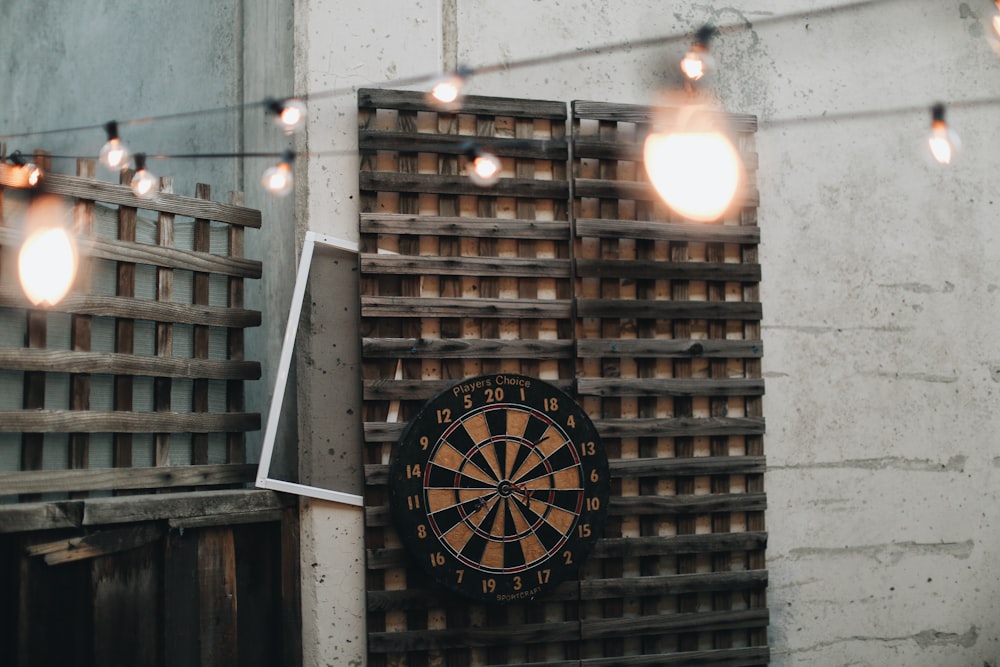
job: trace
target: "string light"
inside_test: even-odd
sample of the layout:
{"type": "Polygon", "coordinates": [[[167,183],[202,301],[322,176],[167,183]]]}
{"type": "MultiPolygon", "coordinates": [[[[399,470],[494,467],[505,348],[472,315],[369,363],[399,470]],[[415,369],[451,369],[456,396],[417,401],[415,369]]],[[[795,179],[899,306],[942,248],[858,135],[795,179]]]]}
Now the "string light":
{"type": "Polygon", "coordinates": [[[696,34],[695,41],[680,63],[681,71],[690,82],[699,81],[709,69],[713,68],[714,64],[711,60],[708,45],[716,31],[714,27],[705,25],[696,34]]]}
{"type": "Polygon", "coordinates": [[[34,163],[25,158],[20,151],[14,151],[10,157],[11,162],[15,165],[19,167],[19,172],[23,178],[24,185],[28,187],[35,187],[40,183],[43,177],[43,172],[41,168],[34,163]]]}
{"type": "Polygon", "coordinates": [[[138,197],[146,199],[151,198],[157,193],[158,178],[145,167],[146,157],[145,153],[137,153],[134,157],[136,171],[130,182],[130,186],[134,194],[138,197]]]}
{"type": "Polygon", "coordinates": [[[118,132],[118,125],[116,121],[109,121],[104,127],[107,133],[108,140],[101,149],[99,155],[100,162],[112,170],[120,170],[125,168],[129,165],[131,156],[130,152],[126,145],[120,140],[118,132]]]}
{"type": "Polygon", "coordinates": [[[945,106],[941,103],[937,103],[931,109],[932,118],[931,131],[927,141],[932,155],[939,164],[948,165],[952,163],[960,146],[960,140],[957,134],[945,123],[945,106]]]}
{"type": "Polygon", "coordinates": [[[644,143],[644,165],[653,187],[669,207],[682,217],[701,222],[711,222],[720,218],[730,207],[744,175],[742,162],[730,139],[725,117],[705,96],[695,97],[688,94],[679,97],[674,93],[664,95],[663,103],[654,116],[654,126],[644,143]]]}
{"type": "Polygon", "coordinates": [[[495,155],[470,144],[466,153],[468,158],[467,171],[468,176],[475,185],[482,187],[488,187],[497,183],[500,179],[502,166],[500,159],[495,155]]]}
{"type": "Polygon", "coordinates": [[[21,287],[26,297],[34,306],[52,306],[62,300],[69,291],[75,278],[78,264],[76,246],[69,228],[72,217],[72,210],[64,200],[52,195],[44,195],[33,200],[26,211],[25,224],[25,238],[18,255],[18,271],[21,287]]]}
{"type": "Polygon", "coordinates": [[[303,100],[296,98],[287,98],[283,100],[269,99],[265,101],[268,109],[274,116],[274,123],[287,134],[291,134],[304,127],[307,114],[307,106],[303,100]]]}
{"type": "Polygon", "coordinates": [[[473,73],[470,68],[460,67],[455,71],[439,78],[434,82],[426,96],[427,102],[438,109],[446,111],[455,111],[461,107],[463,94],[468,78],[473,73]]]}
{"type": "Polygon", "coordinates": [[[281,161],[277,164],[266,169],[262,176],[261,182],[264,188],[272,194],[279,197],[285,196],[291,192],[294,186],[291,164],[294,159],[295,155],[291,150],[286,150],[282,155],[281,161]]]}
{"type": "Polygon", "coordinates": [[[995,4],[997,11],[994,15],[991,22],[994,32],[1000,37],[1000,0],[996,0],[995,4]]]}

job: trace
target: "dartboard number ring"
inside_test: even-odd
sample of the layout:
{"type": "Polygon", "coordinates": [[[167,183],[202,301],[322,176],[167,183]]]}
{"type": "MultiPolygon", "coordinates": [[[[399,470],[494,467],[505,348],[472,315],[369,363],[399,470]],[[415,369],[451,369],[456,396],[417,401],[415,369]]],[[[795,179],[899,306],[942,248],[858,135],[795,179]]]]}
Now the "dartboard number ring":
{"type": "Polygon", "coordinates": [[[462,380],[430,399],[406,427],[390,465],[390,504],[396,529],[407,551],[430,578],[454,592],[481,601],[502,603],[535,598],[574,576],[603,532],[610,490],[608,462],[596,428],[581,407],[561,389],[536,378],[512,374],[491,374],[462,380]]]}

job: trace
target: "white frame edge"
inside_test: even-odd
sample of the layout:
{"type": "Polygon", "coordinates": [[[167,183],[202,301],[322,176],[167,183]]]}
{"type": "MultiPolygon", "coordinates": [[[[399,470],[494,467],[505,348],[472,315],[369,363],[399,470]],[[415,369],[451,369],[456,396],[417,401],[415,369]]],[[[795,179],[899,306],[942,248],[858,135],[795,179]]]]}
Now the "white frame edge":
{"type": "Polygon", "coordinates": [[[355,253],[359,253],[358,243],[307,230],[305,235],[290,306],[288,319],[268,415],[255,483],[256,487],[295,494],[359,507],[363,507],[363,496],[270,478],[269,472],[283,399],[287,383],[293,349],[314,250],[317,243],[355,253]]]}

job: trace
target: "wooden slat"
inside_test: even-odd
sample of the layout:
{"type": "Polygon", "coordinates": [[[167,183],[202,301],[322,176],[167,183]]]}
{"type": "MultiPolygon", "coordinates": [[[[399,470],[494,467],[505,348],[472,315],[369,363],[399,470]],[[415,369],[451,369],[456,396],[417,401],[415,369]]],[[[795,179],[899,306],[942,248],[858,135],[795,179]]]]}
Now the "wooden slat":
{"type": "Polygon", "coordinates": [[[406,317],[411,318],[430,317],[527,318],[565,318],[571,314],[571,303],[567,300],[550,300],[463,298],[442,298],[391,296],[361,296],[362,317],[406,317]]]}
{"type": "MultiPolygon", "coordinates": [[[[255,279],[262,277],[262,262],[248,259],[226,257],[212,254],[169,248],[161,248],[147,244],[109,239],[93,238],[79,242],[79,251],[88,257],[118,261],[122,261],[167,268],[206,272],[255,279]]],[[[25,236],[20,230],[0,225],[0,245],[19,245],[25,236]]]]}
{"type": "Polygon", "coordinates": [[[455,135],[431,133],[363,130],[359,133],[359,151],[391,151],[432,153],[446,155],[461,155],[467,153],[471,145],[500,157],[558,160],[565,160],[568,156],[568,143],[564,140],[512,139],[497,137],[472,137],[465,135],[455,135]]]}
{"type": "Polygon", "coordinates": [[[577,392],[584,396],[682,396],[686,397],[705,396],[738,396],[761,395],[764,391],[764,383],[762,379],[724,378],[720,379],[660,378],[582,378],[577,381],[577,392]]]}
{"type": "MultiPolygon", "coordinates": [[[[146,300],[120,297],[85,295],[70,293],[58,304],[50,308],[50,312],[57,312],[108,317],[129,317],[146,320],[225,327],[252,327],[261,325],[261,312],[212,306],[194,306],[186,304],[164,303],[146,300]]],[[[19,288],[0,287],[0,307],[17,308],[27,308],[29,303],[19,288]]]]}
{"type": "Polygon", "coordinates": [[[40,433],[75,432],[115,432],[119,433],[180,432],[206,433],[213,432],[259,430],[261,421],[260,415],[256,413],[226,414],[222,413],[165,413],[118,411],[105,412],[91,411],[86,412],[66,410],[26,410],[22,411],[0,411],[0,432],[36,432],[40,433]]]}
{"type": "Polygon", "coordinates": [[[759,320],[762,316],[762,308],[760,303],[737,301],[716,302],[679,300],[615,299],[580,298],[576,300],[578,317],[585,317],[616,319],[654,319],[659,320],[682,319],[759,320]]]}
{"type": "MultiPolygon", "coordinates": [[[[651,122],[658,108],[656,107],[588,101],[584,100],[573,100],[571,104],[572,113],[575,118],[610,121],[614,122],[645,123],[651,122]]],[[[757,131],[758,125],[757,116],[750,114],[719,113],[720,117],[726,120],[732,131],[752,133],[757,131]]]]}
{"type": "Polygon", "coordinates": [[[680,263],[651,260],[636,260],[584,259],[576,260],[576,274],[581,277],[614,277],[624,279],[676,280],[707,280],[740,282],[749,281],[756,282],[760,280],[761,271],[760,266],[737,263],[688,262],[680,263]]]}
{"type": "Polygon", "coordinates": [[[284,507],[284,498],[275,492],[255,489],[197,491],[180,494],[165,494],[101,498],[0,505],[0,533],[8,533],[80,527],[86,525],[99,525],[186,518],[213,515],[232,514],[241,515],[247,512],[265,511],[284,507]]]}
{"type": "Polygon", "coordinates": [[[377,273],[384,275],[455,275],[478,276],[551,277],[565,278],[569,275],[570,263],[568,259],[549,259],[544,262],[529,258],[462,257],[423,257],[396,255],[382,255],[363,253],[360,258],[362,272],[377,273]]]}
{"type": "Polygon", "coordinates": [[[754,627],[766,624],[768,617],[767,610],[741,610],[737,611],[681,613],[642,617],[611,618],[502,627],[483,627],[454,630],[430,630],[383,633],[369,633],[369,652],[383,653],[467,646],[481,647],[546,642],[571,641],[581,636],[591,640],[612,636],[633,636],[649,633],[673,633],[695,629],[737,628],[754,627]]]}
{"type": "Polygon", "coordinates": [[[0,473],[0,488],[6,493],[50,493],[54,492],[161,488],[197,486],[242,484],[253,481],[257,466],[253,464],[220,464],[216,465],[169,466],[120,468],[93,468],[82,470],[50,470],[8,473],[0,473]]]}
{"type": "Polygon", "coordinates": [[[427,235],[492,238],[566,240],[569,236],[570,226],[567,220],[557,220],[553,221],[465,217],[425,216],[385,213],[362,213],[360,217],[360,229],[361,233],[427,235]]]}
{"type": "Polygon", "coordinates": [[[538,198],[564,198],[568,190],[568,181],[547,181],[513,178],[502,178],[495,184],[485,188],[475,185],[466,175],[445,175],[389,172],[360,172],[360,190],[365,191],[389,191],[407,193],[427,193],[478,196],[492,196],[538,198]]]}
{"type": "Polygon", "coordinates": [[[760,358],[763,352],[763,342],[759,340],[677,339],[650,339],[582,339],[577,342],[577,353],[581,358],[596,357],[629,357],[662,358],[687,357],[698,358],[760,358]]]}
{"type": "Polygon", "coordinates": [[[198,568],[200,631],[200,648],[201,664],[216,667],[234,667],[238,665],[236,556],[233,529],[229,527],[213,527],[200,530],[198,536],[198,568]]]}
{"type": "Polygon", "coordinates": [[[38,350],[23,348],[0,348],[0,368],[10,370],[148,376],[158,376],[178,378],[191,378],[256,380],[261,377],[261,362],[196,359],[97,352],[79,352],[59,350],[38,350]]]}
{"type": "MultiPolygon", "coordinates": [[[[261,226],[261,211],[208,201],[200,202],[189,197],[169,194],[160,194],[156,198],[146,199],[136,197],[129,186],[115,184],[83,178],[48,172],[37,191],[157,211],[165,211],[194,218],[204,218],[226,223],[256,228],[261,226]]],[[[0,186],[21,187],[17,168],[0,163],[0,186]]]]}
{"type": "MultiPolygon", "coordinates": [[[[586,137],[576,137],[573,142],[573,151],[575,158],[581,158],[628,161],[639,163],[643,163],[643,145],[639,143],[619,143],[586,137]]],[[[759,157],[756,151],[740,150],[737,145],[737,150],[746,170],[757,170],[759,157]]]]}
{"type": "Polygon", "coordinates": [[[417,339],[413,338],[397,339],[363,338],[362,343],[363,356],[371,358],[385,358],[390,359],[428,357],[447,359],[518,358],[529,356],[541,360],[571,358],[573,354],[573,340],[542,340],[470,339],[460,338],[438,339],[417,339]]]}
{"type": "Polygon", "coordinates": [[[715,224],[649,222],[606,219],[580,218],[575,223],[577,237],[586,237],[644,239],[665,241],[718,242],[742,244],[757,244],[760,240],[760,228],[743,226],[715,224]]]}
{"type": "Polygon", "coordinates": [[[27,550],[28,556],[42,556],[48,565],[56,565],[108,555],[137,548],[158,540],[166,533],[165,528],[156,524],[143,524],[138,526],[109,530],[102,530],[78,537],[35,545],[27,550]]]}
{"type": "MultiPolygon", "coordinates": [[[[567,115],[567,106],[565,102],[468,95],[463,97],[461,113],[471,115],[503,116],[560,119],[565,119],[567,115]]],[[[395,109],[405,111],[436,111],[437,109],[427,103],[423,92],[379,89],[359,89],[358,94],[358,105],[360,109],[395,109]]]]}
{"type": "Polygon", "coordinates": [[[621,515],[634,516],[644,514],[693,514],[719,512],[734,512],[761,511],[766,509],[766,496],[762,493],[747,493],[745,494],[716,494],[694,495],[688,494],[669,496],[635,496],[611,498],[609,502],[609,515],[621,515]]]}
{"type": "MultiPolygon", "coordinates": [[[[601,179],[577,178],[574,182],[574,192],[576,197],[585,198],[622,199],[640,201],[659,201],[660,197],[651,184],[644,182],[621,181],[601,179]]],[[[759,193],[754,187],[745,187],[742,191],[738,190],[735,195],[733,201],[735,206],[756,206],[759,202],[759,193]]]]}

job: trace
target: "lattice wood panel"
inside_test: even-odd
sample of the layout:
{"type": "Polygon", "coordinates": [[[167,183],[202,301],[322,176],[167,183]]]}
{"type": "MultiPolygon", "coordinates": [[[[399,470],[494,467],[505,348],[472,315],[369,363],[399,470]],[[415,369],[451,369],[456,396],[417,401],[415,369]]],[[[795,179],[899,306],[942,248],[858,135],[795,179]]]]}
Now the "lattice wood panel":
{"type": "Polygon", "coordinates": [[[154,200],[138,199],[128,186],[94,181],[94,161],[80,160],[77,177],[50,173],[38,188],[27,190],[14,167],[0,164],[0,320],[5,325],[0,353],[0,383],[6,396],[0,411],[0,492],[8,500],[40,500],[45,493],[52,499],[135,490],[241,485],[251,480],[257,466],[244,463],[244,433],[260,427],[260,414],[244,412],[244,381],[260,378],[260,363],[244,359],[243,330],[260,324],[261,313],[244,309],[244,280],[261,277],[261,263],[244,257],[244,228],[261,226],[260,212],[241,207],[241,195],[233,193],[230,205],[212,202],[209,186],[199,185],[196,198],[174,195],[168,178],[154,200]],[[46,309],[32,307],[17,285],[15,253],[25,235],[21,219],[29,220],[40,197],[59,198],[84,248],[75,286],[62,302],[46,309]]]}
{"type": "MultiPolygon", "coordinates": [[[[735,219],[708,226],[673,220],[652,195],[637,157],[648,120],[647,109],[585,103],[573,104],[573,161],[568,160],[565,103],[469,97],[458,115],[434,112],[419,93],[368,90],[359,92],[361,164],[361,323],[363,343],[369,658],[372,665],[605,665],[688,664],[753,665],[767,663],[763,509],[761,396],[756,201],[749,196],[735,219]],[[612,498],[608,528],[576,582],[565,583],[544,600],[501,607],[474,604],[435,587],[407,559],[389,518],[388,463],[406,423],[426,400],[458,379],[497,371],[545,378],[579,400],[601,430],[612,466],[612,498]],[[504,177],[495,187],[480,190],[463,176],[465,142],[470,138],[504,158],[504,177]]],[[[739,118],[743,155],[753,172],[753,118],[739,118]]]]}
{"type": "Polygon", "coordinates": [[[732,118],[749,178],[740,208],[732,218],[710,226],[673,219],[645,180],[640,151],[651,117],[649,108],[576,101],[572,106],[576,277],[579,369],[577,388],[586,409],[595,419],[611,459],[613,480],[611,514],[592,577],[620,580],[621,590],[583,605],[584,623],[621,617],[621,629],[584,649],[585,655],[660,656],[650,661],[615,664],[663,664],[670,653],[671,663],[760,664],[767,663],[763,512],[762,397],[758,244],[756,220],[754,118],[742,116],[732,118]]]}

